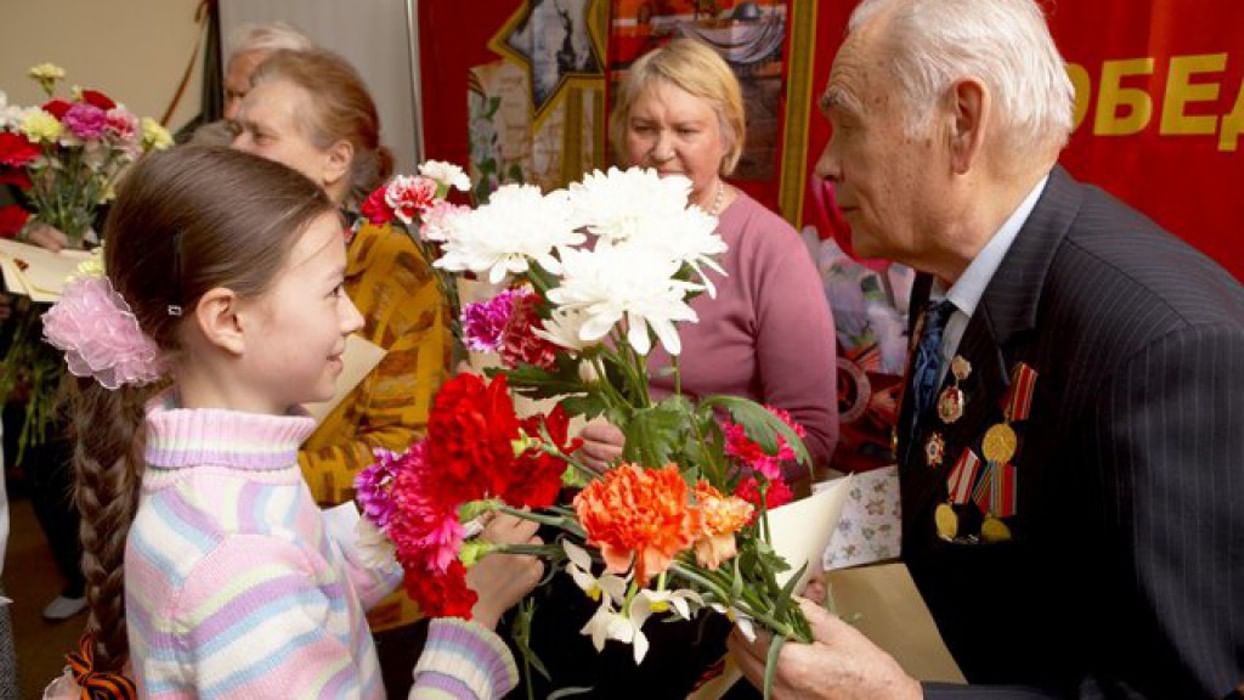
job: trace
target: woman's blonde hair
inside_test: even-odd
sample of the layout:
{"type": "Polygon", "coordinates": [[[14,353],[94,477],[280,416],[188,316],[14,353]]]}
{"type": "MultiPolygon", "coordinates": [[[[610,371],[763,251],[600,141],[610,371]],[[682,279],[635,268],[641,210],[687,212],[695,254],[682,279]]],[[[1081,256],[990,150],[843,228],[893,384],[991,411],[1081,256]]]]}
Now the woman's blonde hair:
{"type": "Polygon", "coordinates": [[[745,138],[745,116],[739,83],[729,66],[716,51],[695,39],[679,38],[644,55],[631,66],[617,92],[615,105],[610,118],[609,135],[621,160],[627,161],[625,146],[628,122],[633,104],[644,91],[658,81],[662,81],[710,103],[717,114],[726,148],[719,170],[720,175],[729,175],[734,169],[741,155],[745,138]]]}

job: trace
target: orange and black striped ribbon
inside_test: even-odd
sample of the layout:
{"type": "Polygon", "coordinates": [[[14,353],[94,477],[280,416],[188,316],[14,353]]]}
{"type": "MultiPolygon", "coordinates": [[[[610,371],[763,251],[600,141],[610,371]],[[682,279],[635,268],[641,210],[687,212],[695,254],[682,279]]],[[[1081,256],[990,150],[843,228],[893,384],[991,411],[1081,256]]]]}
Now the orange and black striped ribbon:
{"type": "Polygon", "coordinates": [[[92,634],[86,633],[80,640],[78,650],[65,655],[75,681],[81,689],[81,700],[137,700],[138,694],[134,682],[123,674],[114,672],[103,672],[94,670],[95,642],[92,634]]]}

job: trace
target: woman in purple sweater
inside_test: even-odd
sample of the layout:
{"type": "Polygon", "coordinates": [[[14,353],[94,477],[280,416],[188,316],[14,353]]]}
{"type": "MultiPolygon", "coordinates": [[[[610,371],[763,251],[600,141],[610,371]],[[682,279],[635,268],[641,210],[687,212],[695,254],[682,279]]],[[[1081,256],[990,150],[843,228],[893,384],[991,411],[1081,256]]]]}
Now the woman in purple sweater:
{"type": "MultiPolygon", "coordinates": [[[[733,170],[742,152],[745,128],[740,85],[728,65],[714,50],[692,39],[677,39],[635,61],[618,91],[609,133],[622,162],[654,168],[664,175],[682,174],[693,182],[692,202],[719,218],[719,233],[730,248],[721,262],[728,277],[709,272],[717,289],[716,299],[703,294],[691,302],[700,322],[680,325],[682,391],[695,397],[717,394],[742,396],[784,409],[807,430],[806,442],[816,466],[826,466],[837,442],[836,367],[833,321],[816,268],[796,231],[786,221],[722,179],[733,170]]],[[[614,427],[597,424],[584,429],[585,455],[600,466],[621,456],[622,433],[614,427]]],[[[658,371],[671,360],[660,346],[649,357],[651,384],[659,395],[673,391],[672,378],[658,371]]],[[[787,478],[806,478],[806,470],[787,478]]]]}
{"type": "MultiPolygon", "coordinates": [[[[713,275],[717,296],[700,295],[691,304],[700,322],[680,325],[682,391],[693,396],[724,394],[743,396],[787,410],[807,431],[807,444],[818,466],[826,464],[837,440],[834,326],[817,271],[800,238],[788,223],[721,179],[735,167],[742,149],[744,118],[739,84],[727,64],[711,48],[682,38],[637,60],[620,89],[609,129],[624,162],[690,178],[693,184],[692,201],[719,218],[719,232],[730,248],[721,263],[728,276],[713,275]]],[[[533,635],[533,646],[556,682],[548,685],[534,677],[537,696],[561,687],[593,687],[594,697],[684,697],[704,670],[723,656],[730,624],[724,616],[710,616],[703,622],[648,625],[645,629],[652,648],[641,666],[633,664],[629,647],[609,644],[599,655],[579,630],[597,606],[565,577],[555,577],[541,604],[561,613],[544,619],[533,635]]],[[[622,433],[611,425],[593,425],[584,429],[584,454],[601,467],[621,455],[622,433]]],[[[673,391],[672,378],[660,372],[671,360],[659,346],[648,358],[652,389],[659,395],[673,391]]]]}

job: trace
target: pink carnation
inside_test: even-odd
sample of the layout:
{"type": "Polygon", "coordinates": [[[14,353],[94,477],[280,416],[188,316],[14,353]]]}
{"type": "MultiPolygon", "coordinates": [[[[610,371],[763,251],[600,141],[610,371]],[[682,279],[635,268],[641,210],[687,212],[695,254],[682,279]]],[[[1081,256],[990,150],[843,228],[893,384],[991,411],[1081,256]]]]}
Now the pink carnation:
{"type": "Polygon", "coordinates": [[[435,480],[426,459],[426,442],[421,442],[412,446],[402,458],[403,464],[394,477],[391,493],[396,509],[389,522],[387,533],[396,546],[398,560],[407,571],[425,570],[439,574],[447,572],[451,563],[457,559],[466,531],[457,518],[457,503],[446,498],[434,489],[435,480]]]}
{"type": "Polygon", "coordinates": [[[119,107],[115,107],[105,113],[105,131],[116,140],[122,142],[134,141],[138,133],[139,121],[137,117],[126,109],[119,107]]]}
{"type": "MultiPolygon", "coordinates": [[[[725,449],[726,454],[736,459],[743,464],[771,479],[778,479],[781,475],[781,462],[794,460],[796,456],[793,449],[779,433],[776,437],[777,447],[776,454],[769,454],[756,442],[749,437],[743,427],[730,421],[725,421],[723,425],[726,440],[725,449]]],[[[789,412],[771,405],[765,405],[767,410],[788,425],[797,436],[802,439],[806,436],[806,429],[792,419],[789,412]]]]}
{"type": "Polygon", "coordinates": [[[513,311],[515,301],[526,293],[519,289],[509,289],[484,302],[471,303],[464,306],[461,316],[464,340],[469,350],[475,352],[496,352],[500,347],[504,331],[513,311]]]}
{"type": "Polygon", "coordinates": [[[433,205],[437,192],[437,183],[431,179],[417,176],[397,176],[386,188],[385,201],[393,210],[397,218],[407,225],[411,224],[416,216],[420,216],[433,205]]]}
{"type": "Polygon", "coordinates": [[[98,139],[104,134],[107,123],[106,113],[98,107],[84,102],[79,102],[72,105],[62,119],[62,123],[72,133],[83,140],[98,139]]]}
{"type": "Polygon", "coordinates": [[[77,377],[93,377],[106,388],[114,390],[124,384],[141,385],[157,380],[162,370],[158,345],[142,331],[131,308],[105,277],[88,277],[75,280],[66,285],[61,298],[43,317],[45,339],[51,344],[64,352],[69,371],[77,377]]]}

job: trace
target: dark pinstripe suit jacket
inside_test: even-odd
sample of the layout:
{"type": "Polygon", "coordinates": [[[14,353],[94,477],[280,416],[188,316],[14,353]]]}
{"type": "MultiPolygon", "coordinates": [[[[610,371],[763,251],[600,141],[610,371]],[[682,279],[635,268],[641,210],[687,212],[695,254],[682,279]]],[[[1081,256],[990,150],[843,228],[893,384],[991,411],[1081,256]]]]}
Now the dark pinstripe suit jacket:
{"type": "MultiPolygon", "coordinates": [[[[964,417],[947,426],[932,412],[919,418],[914,434],[900,436],[905,558],[955,657],[972,683],[996,687],[926,688],[930,697],[1045,693],[1065,697],[1224,697],[1244,681],[1244,290],[1227,272],[1126,205],[1055,168],[1039,202],[990,283],[958,347],[974,368],[963,387],[969,399],[964,417]],[[947,544],[935,535],[933,509],[946,499],[947,466],[931,470],[922,449],[931,430],[944,434],[948,466],[969,446],[979,451],[983,431],[1001,419],[1001,402],[1012,366],[1021,360],[1040,372],[1030,419],[1017,425],[1018,513],[1010,523],[1015,539],[1004,544],[947,544]]],[[[917,282],[911,309],[924,308],[930,279],[917,282]]],[[[964,531],[980,524],[964,511],[964,531]]],[[[907,400],[899,425],[911,425],[907,400]]]]}

